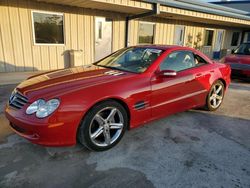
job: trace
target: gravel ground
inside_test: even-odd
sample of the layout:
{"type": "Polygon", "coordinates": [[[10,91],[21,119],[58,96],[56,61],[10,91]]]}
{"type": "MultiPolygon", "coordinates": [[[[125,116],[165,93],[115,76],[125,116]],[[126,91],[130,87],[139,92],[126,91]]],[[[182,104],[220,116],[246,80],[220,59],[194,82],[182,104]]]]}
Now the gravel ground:
{"type": "Polygon", "coordinates": [[[213,113],[200,110],[193,110],[173,115],[157,121],[152,122],[140,128],[128,131],[120,143],[114,148],[105,152],[91,152],[79,145],[73,147],[55,148],[47,148],[31,144],[11,131],[3,114],[4,104],[15,85],[0,86],[0,187],[95,187],[172,187],[198,187],[229,188],[250,187],[250,84],[238,81],[234,81],[231,85],[219,110],[213,113]]]}

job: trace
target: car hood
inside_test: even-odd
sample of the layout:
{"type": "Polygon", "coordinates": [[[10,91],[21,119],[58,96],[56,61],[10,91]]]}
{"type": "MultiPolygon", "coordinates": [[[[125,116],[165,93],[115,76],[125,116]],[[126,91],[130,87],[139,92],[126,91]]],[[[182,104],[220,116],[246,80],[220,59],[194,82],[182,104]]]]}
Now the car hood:
{"type": "Polygon", "coordinates": [[[230,64],[234,63],[239,64],[246,64],[250,65],[250,55],[244,55],[232,54],[225,57],[225,63],[230,63],[230,64]]]}
{"type": "Polygon", "coordinates": [[[131,73],[99,67],[94,65],[90,65],[88,66],[78,67],[66,69],[59,70],[42,74],[35,76],[29,78],[17,86],[17,90],[24,94],[24,95],[30,99],[34,97],[37,98],[37,96],[48,97],[55,97],[70,92],[80,89],[87,88],[96,85],[116,81],[120,79],[124,79],[135,74],[131,73]]]}

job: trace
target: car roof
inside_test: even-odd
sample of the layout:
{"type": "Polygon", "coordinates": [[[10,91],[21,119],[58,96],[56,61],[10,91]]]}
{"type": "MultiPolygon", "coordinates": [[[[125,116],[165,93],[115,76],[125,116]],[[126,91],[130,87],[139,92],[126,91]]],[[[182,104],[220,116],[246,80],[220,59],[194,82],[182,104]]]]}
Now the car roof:
{"type": "Polygon", "coordinates": [[[186,51],[184,50],[190,51],[194,53],[199,55],[206,60],[206,61],[211,62],[211,59],[201,52],[200,51],[190,47],[186,47],[178,45],[163,45],[156,44],[152,45],[142,45],[130,46],[136,48],[142,47],[145,48],[153,48],[166,51],[171,50],[171,51],[174,50],[182,50],[186,51]]]}
{"type": "Polygon", "coordinates": [[[186,49],[187,51],[187,49],[191,50],[192,48],[180,46],[178,45],[160,45],[154,44],[156,45],[140,45],[132,46],[130,47],[140,48],[138,47],[148,48],[152,48],[164,50],[173,49],[184,49],[182,50],[186,49]]]}

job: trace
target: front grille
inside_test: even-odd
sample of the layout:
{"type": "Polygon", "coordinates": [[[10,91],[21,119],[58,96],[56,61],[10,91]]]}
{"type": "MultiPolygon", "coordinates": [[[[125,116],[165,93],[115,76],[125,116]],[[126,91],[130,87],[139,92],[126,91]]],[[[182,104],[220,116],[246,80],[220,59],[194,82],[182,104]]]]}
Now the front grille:
{"type": "Polygon", "coordinates": [[[9,105],[14,108],[19,109],[21,109],[27,102],[28,104],[28,98],[23,95],[19,92],[15,90],[14,90],[11,95],[10,99],[9,100],[9,105]]]}
{"type": "Polygon", "coordinates": [[[17,131],[17,132],[24,133],[26,132],[26,130],[11,123],[10,124],[10,125],[13,129],[17,131]]]}

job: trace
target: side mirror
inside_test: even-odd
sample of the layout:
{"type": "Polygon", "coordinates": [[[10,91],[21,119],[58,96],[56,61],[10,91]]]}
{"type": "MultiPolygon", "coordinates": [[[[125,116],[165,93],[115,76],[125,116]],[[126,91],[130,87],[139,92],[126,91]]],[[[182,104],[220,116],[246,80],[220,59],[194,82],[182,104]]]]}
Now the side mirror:
{"type": "Polygon", "coordinates": [[[156,74],[160,77],[167,77],[165,78],[170,77],[175,77],[177,74],[177,72],[173,70],[163,70],[161,71],[160,71],[156,74]]]}
{"type": "Polygon", "coordinates": [[[234,54],[235,53],[235,49],[232,49],[231,54],[234,54]]]}

